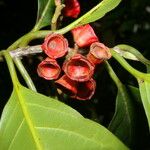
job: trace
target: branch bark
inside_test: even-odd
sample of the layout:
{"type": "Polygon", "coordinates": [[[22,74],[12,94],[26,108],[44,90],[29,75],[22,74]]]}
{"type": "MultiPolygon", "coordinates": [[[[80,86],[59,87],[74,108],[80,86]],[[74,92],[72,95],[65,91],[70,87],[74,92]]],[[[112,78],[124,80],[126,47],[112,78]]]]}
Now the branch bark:
{"type": "Polygon", "coordinates": [[[33,55],[38,53],[42,53],[42,50],[41,45],[36,45],[34,46],[30,46],[26,47],[18,48],[9,52],[12,58],[25,56],[29,55],[33,55]]]}

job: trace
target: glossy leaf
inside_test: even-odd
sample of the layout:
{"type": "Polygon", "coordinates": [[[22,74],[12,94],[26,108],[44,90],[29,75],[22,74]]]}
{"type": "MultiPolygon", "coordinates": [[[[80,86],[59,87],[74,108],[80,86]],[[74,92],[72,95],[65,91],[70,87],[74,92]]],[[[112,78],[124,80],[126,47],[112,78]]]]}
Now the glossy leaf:
{"type": "Polygon", "coordinates": [[[116,97],[116,102],[115,113],[111,122],[110,121],[109,130],[111,131],[125,143],[128,145],[131,145],[132,142],[134,137],[134,130],[135,124],[134,115],[134,108],[131,97],[129,95],[126,90],[126,88],[122,85],[118,90],[117,99],[116,97]]]}
{"type": "Polygon", "coordinates": [[[142,101],[144,108],[147,118],[149,126],[150,129],[150,82],[149,82],[145,80],[140,79],[138,80],[140,92],[142,101]]]}
{"type": "Polygon", "coordinates": [[[71,24],[59,31],[59,33],[66,33],[66,32],[71,30],[76,27],[79,26],[93,22],[101,18],[106,14],[112,10],[116,7],[118,6],[121,1],[122,0],[102,0],[99,4],[94,7],[84,15],[82,16],[71,24]]]}
{"type": "Polygon", "coordinates": [[[115,150],[127,150],[128,148],[111,133],[106,129],[100,125],[87,119],[83,117],[76,111],[62,103],[56,100],[42,95],[34,92],[24,87],[17,83],[7,104],[3,112],[0,124],[0,138],[1,136],[0,145],[2,150],[28,150],[26,149],[33,150],[68,150],[89,150],[93,149],[100,150],[108,149],[115,150]]]}
{"type": "Polygon", "coordinates": [[[35,26],[33,30],[36,31],[46,26],[50,25],[52,17],[54,12],[55,6],[54,0],[38,0],[38,8],[37,17],[37,21],[35,26]]]}
{"type": "Polygon", "coordinates": [[[83,16],[85,17],[82,17],[82,19],[79,24],[85,24],[96,21],[97,20],[101,18],[107,13],[111,11],[113,9],[118,6],[118,4],[122,1],[120,0],[104,0],[102,1],[88,12],[88,13],[83,16]]]}

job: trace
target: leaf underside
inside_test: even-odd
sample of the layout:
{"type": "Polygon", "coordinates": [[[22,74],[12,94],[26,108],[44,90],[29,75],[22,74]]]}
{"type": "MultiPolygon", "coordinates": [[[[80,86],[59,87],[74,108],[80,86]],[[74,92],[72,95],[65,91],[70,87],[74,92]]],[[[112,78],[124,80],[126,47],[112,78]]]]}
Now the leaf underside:
{"type": "Polygon", "coordinates": [[[56,100],[42,95],[34,92],[18,84],[18,90],[14,89],[10,98],[3,112],[0,124],[0,137],[1,135],[0,145],[2,150],[28,150],[26,149],[35,150],[50,150],[48,149],[55,150],[89,150],[93,149],[100,150],[106,149],[117,150],[124,150],[129,149],[106,129],[100,125],[87,119],[82,116],[76,111],[68,106],[56,100]]]}

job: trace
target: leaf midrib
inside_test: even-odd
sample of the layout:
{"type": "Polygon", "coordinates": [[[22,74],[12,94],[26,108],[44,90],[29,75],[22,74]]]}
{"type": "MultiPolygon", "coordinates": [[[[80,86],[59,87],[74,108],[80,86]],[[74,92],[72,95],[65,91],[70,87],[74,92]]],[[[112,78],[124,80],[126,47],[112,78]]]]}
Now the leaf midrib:
{"type": "Polygon", "coordinates": [[[36,131],[30,116],[28,112],[28,110],[24,99],[22,95],[21,94],[21,90],[22,86],[18,83],[16,84],[19,84],[15,86],[16,95],[17,95],[19,103],[21,107],[21,109],[23,113],[24,117],[26,121],[30,131],[33,139],[37,148],[37,150],[44,150],[42,147],[41,143],[39,141],[38,137],[39,137],[37,132],[36,131]]]}

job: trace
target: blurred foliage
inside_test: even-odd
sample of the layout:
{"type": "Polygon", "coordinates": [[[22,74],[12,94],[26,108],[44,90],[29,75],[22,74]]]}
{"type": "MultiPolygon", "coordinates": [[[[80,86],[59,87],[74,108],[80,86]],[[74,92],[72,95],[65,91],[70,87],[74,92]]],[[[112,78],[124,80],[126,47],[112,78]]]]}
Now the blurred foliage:
{"type": "MultiPolygon", "coordinates": [[[[140,51],[146,58],[150,59],[150,17],[150,0],[122,0],[121,4],[114,10],[106,15],[105,17],[98,21],[93,23],[92,24],[101,42],[102,42],[111,47],[122,43],[130,45],[134,47],[140,51]]],[[[31,30],[36,20],[37,5],[36,0],[32,1],[28,0],[24,1],[14,0],[15,1],[5,0],[0,0],[0,17],[1,21],[0,38],[0,49],[5,49],[13,42],[21,36],[31,30]]],[[[92,101],[87,101],[85,102],[68,99],[64,102],[71,106],[80,112],[84,116],[99,122],[107,127],[113,115],[115,108],[115,100],[117,89],[113,82],[110,78],[108,74],[103,67],[101,67],[98,75],[96,75],[97,87],[96,93],[92,101]],[[101,75],[100,72],[104,72],[101,75]]],[[[137,126],[138,133],[134,148],[132,149],[149,149],[150,145],[148,141],[150,140],[148,133],[148,129],[144,112],[142,107],[136,102],[135,103],[137,110],[138,120],[139,124],[137,126]]],[[[34,82],[37,87],[38,91],[46,95],[51,95],[50,89],[52,88],[51,83],[39,78],[36,73],[36,68],[39,61],[36,55],[28,58],[24,58],[24,63],[34,82]]],[[[0,89],[1,112],[10,95],[12,88],[11,82],[9,76],[6,64],[0,62],[0,89]]],[[[135,86],[137,86],[136,80],[123,69],[114,60],[110,60],[112,66],[123,83],[127,85],[128,84],[135,86]]],[[[97,4],[99,0],[90,1],[87,4],[87,0],[80,0],[82,11],[81,13],[83,14],[97,4]]],[[[133,66],[142,71],[146,71],[142,64],[130,62],[133,66]]],[[[62,23],[62,27],[74,20],[65,18],[62,23]]],[[[65,35],[70,37],[70,33],[65,35]]],[[[25,83],[22,81],[23,85],[25,83]]]]}

